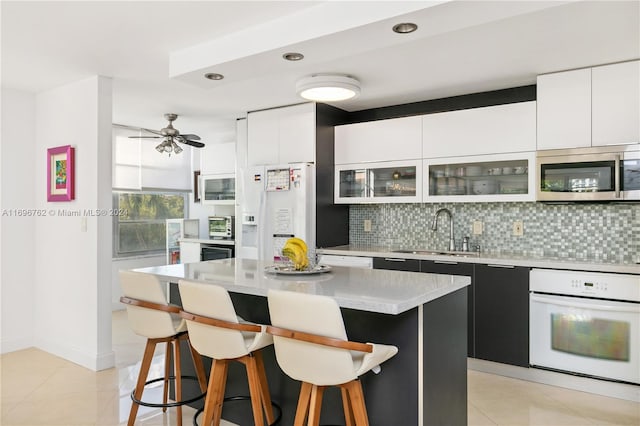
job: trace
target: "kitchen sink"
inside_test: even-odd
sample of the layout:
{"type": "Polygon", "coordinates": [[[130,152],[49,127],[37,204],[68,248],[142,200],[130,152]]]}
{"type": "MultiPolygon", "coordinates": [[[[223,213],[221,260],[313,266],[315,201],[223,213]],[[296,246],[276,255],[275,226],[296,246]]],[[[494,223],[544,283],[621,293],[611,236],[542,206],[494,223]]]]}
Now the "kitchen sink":
{"type": "Polygon", "coordinates": [[[435,250],[419,249],[401,249],[399,250],[393,250],[394,253],[419,254],[417,255],[440,255],[460,257],[479,257],[479,252],[452,251],[448,251],[444,250],[440,251],[435,250]]]}

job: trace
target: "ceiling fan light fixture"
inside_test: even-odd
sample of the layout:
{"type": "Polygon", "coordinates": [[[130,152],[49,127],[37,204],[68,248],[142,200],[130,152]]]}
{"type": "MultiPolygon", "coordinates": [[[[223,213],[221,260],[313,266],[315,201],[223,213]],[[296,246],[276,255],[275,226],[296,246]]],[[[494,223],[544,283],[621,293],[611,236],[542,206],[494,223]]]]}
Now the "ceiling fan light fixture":
{"type": "Polygon", "coordinates": [[[316,74],[300,79],[296,84],[296,90],[298,95],[305,99],[313,101],[324,102],[341,101],[353,98],[360,94],[360,84],[358,80],[352,77],[346,75],[332,74],[316,74]]]}
{"type": "Polygon", "coordinates": [[[178,154],[182,152],[184,150],[174,141],[172,141],[173,152],[176,154],[178,154]]]}

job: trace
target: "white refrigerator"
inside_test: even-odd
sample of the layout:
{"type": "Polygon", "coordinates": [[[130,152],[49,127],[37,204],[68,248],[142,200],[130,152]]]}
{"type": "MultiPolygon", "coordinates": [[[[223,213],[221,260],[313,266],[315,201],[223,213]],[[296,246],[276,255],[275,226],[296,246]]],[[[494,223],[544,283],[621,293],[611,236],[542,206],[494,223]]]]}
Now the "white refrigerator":
{"type": "Polygon", "coordinates": [[[313,253],[316,242],[316,226],[315,207],[316,203],[315,186],[315,166],[311,163],[294,163],[283,165],[274,165],[249,167],[241,173],[239,208],[241,212],[241,219],[239,224],[240,238],[236,238],[236,257],[263,260],[269,262],[280,257],[282,247],[288,238],[295,237],[303,239],[313,253]]]}

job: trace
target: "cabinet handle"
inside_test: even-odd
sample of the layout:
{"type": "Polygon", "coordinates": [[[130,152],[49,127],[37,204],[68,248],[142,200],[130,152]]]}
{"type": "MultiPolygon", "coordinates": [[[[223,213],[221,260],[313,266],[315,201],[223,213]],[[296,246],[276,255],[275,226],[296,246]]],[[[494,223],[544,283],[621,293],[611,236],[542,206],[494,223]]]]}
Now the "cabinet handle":
{"type": "Polygon", "coordinates": [[[384,258],[385,261],[400,262],[405,262],[406,260],[407,259],[397,258],[384,258]]]}
{"type": "Polygon", "coordinates": [[[443,264],[454,265],[458,265],[458,262],[452,261],[446,261],[434,260],[434,263],[437,264],[443,264]]]}
{"type": "Polygon", "coordinates": [[[503,265],[491,264],[486,265],[489,267],[497,268],[514,269],[515,267],[516,266],[510,265],[503,265]]]}

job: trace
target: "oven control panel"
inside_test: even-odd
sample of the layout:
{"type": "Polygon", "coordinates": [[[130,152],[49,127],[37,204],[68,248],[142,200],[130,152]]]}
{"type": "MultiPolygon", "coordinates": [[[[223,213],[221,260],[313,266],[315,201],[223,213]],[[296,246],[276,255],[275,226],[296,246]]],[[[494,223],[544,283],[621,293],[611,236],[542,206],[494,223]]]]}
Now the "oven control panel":
{"type": "Polygon", "coordinates": [[[590,297],[640,302],[640,275],[615,274],[575,271],[539,269],[532,269],[530,273],[530,291],[567,295],[586,296],[590,297]]]}

